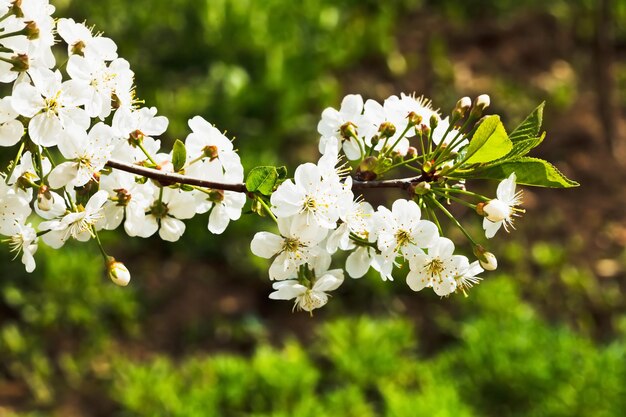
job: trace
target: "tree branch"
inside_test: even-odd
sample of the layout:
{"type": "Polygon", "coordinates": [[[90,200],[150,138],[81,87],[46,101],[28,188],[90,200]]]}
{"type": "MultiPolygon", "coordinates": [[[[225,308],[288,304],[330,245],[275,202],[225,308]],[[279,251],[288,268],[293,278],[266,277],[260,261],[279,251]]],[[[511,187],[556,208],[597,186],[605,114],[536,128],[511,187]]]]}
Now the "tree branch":
{"type": "MultiPolygon", "coordinates": [[[[126,163],[114,160],[110,160],[105,164],[111,168],[135,174],[158,181],[164,185],[175,184],[185,184],[205,188],[246,193],[247,191],[244,183],[223,183],[210,181],[186,176],[180,174],[164,172],[159,170],[126,163]]],[[[388,188],[394,188],[407,189],[412,183],[416,183],[422,180],[422,176],[416,177],[390,180],[372,181],[360,181],[354,180],[352,189],[356,190],[363,189],[388,188]]]]}

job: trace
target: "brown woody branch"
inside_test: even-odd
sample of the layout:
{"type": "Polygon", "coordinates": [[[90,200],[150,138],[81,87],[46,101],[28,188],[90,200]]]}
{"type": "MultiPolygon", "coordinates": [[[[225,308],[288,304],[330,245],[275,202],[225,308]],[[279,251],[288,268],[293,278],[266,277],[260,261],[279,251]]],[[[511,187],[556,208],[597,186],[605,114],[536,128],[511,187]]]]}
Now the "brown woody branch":
{"type": "MultiPolygon", "coordinates": [[[[159,170],[126,163],[114,160],[110,160],[105,164],[111,168],[135,174],[158,181],[164,185],[173,184],[185,184],[205,188],[246,193],[247,191],[244,183],[223,183],[210,181],[186,176],[180,174],[164,172],[159,170]]],[[[390,180],[370,181],[360,181],[354,180],[352,189],[358,190],[363,189],[388,188],[393,188],[408,189],[410,185],[421,181],[422,177],[413,177],[407,178],[390,180]]]]}

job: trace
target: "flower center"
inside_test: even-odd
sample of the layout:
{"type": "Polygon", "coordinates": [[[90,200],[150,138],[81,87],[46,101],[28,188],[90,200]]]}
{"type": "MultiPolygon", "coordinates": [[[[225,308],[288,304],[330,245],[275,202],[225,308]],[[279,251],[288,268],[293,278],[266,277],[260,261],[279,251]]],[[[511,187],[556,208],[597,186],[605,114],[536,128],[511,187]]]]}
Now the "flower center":
{"type": "Polygon", "coordinates": [[[297,252],[300,247],[303,246],[298,239],[292,238],[285,238],[283,245],[283,250],[287,252],[297,252]]]}
{"type": "Polygon", "coordinates": [[[157,218],[163,218],[167,215],[169,210],[168,209],[167,204],[157,200],[151,207],[150,210],[150,214],[157,218]]]}
{"type": "Polygon", "coordinates": [[[58,100],[59,97],[61,92],[59,91],[54,97],[45,99],[45,103],[44,112],[52,112],[53,114],[58,116],[58,111],[61,106],[58,100]]]}
{"type": "Polygon", "coordinates": [[[297,297],[294,307],[298,310],[303,310],[311,312],[315,309],[322,307],[325,303],[324,297],[320,296],[320,294],[310,289],[307,289],[304,294],[297,297]]]}
{"type": "Polygon", "coordinates": [[[308,195],[303,203],[303,211],[314,211],[317,207],[317,203],[313,197],[308,195]]]}
{"type": "Polygon", "coordinates": [[[438,258],[435,258],[425,265],[425,269],[426,271],[431,277],[440,276],[444,269],[444,265],[443,261],[438,258]]]}
{"type": "Polygon", "coordinates": [[[397,247],[400,247],[413,243],[412,240],[411,235],[408,231],[401,229],[400,229],[396,232],[395,236],[397,244],[397,247]]]}

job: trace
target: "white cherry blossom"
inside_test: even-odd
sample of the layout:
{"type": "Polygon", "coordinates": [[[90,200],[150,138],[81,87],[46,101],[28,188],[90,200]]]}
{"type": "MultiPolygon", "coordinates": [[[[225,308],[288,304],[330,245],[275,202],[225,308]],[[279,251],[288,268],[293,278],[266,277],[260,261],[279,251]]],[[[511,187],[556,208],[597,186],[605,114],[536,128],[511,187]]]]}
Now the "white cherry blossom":
{"type": "Polygon", "coordinates": [[[103,217],[102,208],[108,197],[107,191],[101,190],[94,194],[89,200],[84,208],[80,207],[59,219],[51,220],[43,222],[39,225],[39,229],[48,232],[42,235],[42,239],[46,244],[55,249],[62,247],[69,238],[73,238],[79,241],[84,242],[90,240],[94,235],[93,229],[96,224],[103,217]]]}
{"type": "Polygon", "coordinates": [[[251,252],[257,256],[269,259],[276,256],[269,270],[270,280],[282,280],[296,276],[298,268],[320,254],[322,249],[317,245],[327,236],[327,230],[319,227],[309,227],[303,228],[294,217],[277,219],[280,236],[269,232],[260,232],[256,233],[251,243],[251,252]]]}
{"type": "Polygon", "coordinates": [[[513,228],[513,217],[521,210],[514,208],[521,203],[522,192],[516,192],[516,176],[513,172],[509,177],[501,182],[498,186],[496,194],[497,198],[489,201],[484,205],[483,210],[486,215],[483,221],[483,226],[487,238],[492,238],[502,225],[507,232],[509,227],[513,228]]]}
{"type": "Polygon", "coordinates": [[[419,291],[426,287],[432,287],[436,294],[440,296],[445,296],[450,294],[456,290],[457,284],[456,278],[462,274],[467,272],[467,266],[468,262],[466,257],[459,255],[454,255],[454,245],[451,240],[440,236],[433,245],[428,249],[428,253],[416,254],[410,261],[410,271],[406,278],[408,286],[414,291],[419,291]]]}
{"type": "MultiPolygon", "coordinates": [[[[231,220],[236,220],[240,218],[242,209],[246,202],[246,198],[245,194],[231,191],[217,190],[204,190],[196,193],[196,213],[203,213],[210,210],[208,229],[211,233],[218,234],[223,233],[231,220]]],[[[221,165],[216,161],[211,161],[207,159],[192,165],[186,170],[187,174],[193,177],[224,183],[239,183],[243,181],[243,167],[239,170],[232,169],[225,173],[221,165]]]]}
{"type": "Polygon", "coordinates": [[[59,35],[68,45],[68,55],[77,54],[81,54],[87,57],[110,61],[117,58],[117,45],[109,38],[92,34],[92,30],[81,23],[77,23],[72,19],[63,18],[58,21],[57,28],[59,35]]]}
{"type": "Polygon", "coordinates": [[[329,296],[326,293],[337,289],[343,282],[344,278],[343,271],[340,269],[327,270],[330,265],[330,256],[321,256],[313,260],[310,269],[313,275],[309,281],[311,282],[310,287],[302,284],[297,280],[293,279],[275,282],[273,285],[274,292],[269,295],[269,299],[282,300],[286,300],[295,299],[294,309],[307,311],[310,312],[325,305],[328,301],[329,296]]]}
{"type": "Polygon", "coordinates": [[[341,198],[344,188],[339,180],[323,180],[321,171],[318,166],[312,163],[306,163],[297,168],[294,175],[294,181],[287,180],[281,184],[271,196],[272,209],[275,215],[280,218],[290,217],[298,214],[302,215],[308,225],[315,224],[328,229],[334,229],[345,199],[341,198]]]}
{"type": "Polygon", "coordinates": [[[34,255],[38,247],[37,243],[38,239],[35,229],[29,224],[25,225],[15,221],[12,228],[5,229],[10,238],[2,240],[8,244],[11,252],[15,252],[15,259],[21,254],[21,260],[24,265],[27,272],[33,272],[36,266],[34,255]]]}
{"type": "Polygon", "coordinates": [[[422,249],[427,248],[434,244],[439,235],[435,224],[427,220],[421,220],[421,210],[415,202],[402,199],[398,199],[393,203],[391,211],[384,206],[380,206],[374,216],[375,228],[377,235],[377,245],[382,254],[384,261],[379,266],[379,271],[384,279],[391,279],[391,273],[396,257],[401,256],[410,259],[416,255],[423,253],[422,249]]]}
{"type": "Polygon", "coordinates": [[[110,157],[113,149],[111,143],[112,139],[112,129],[103,123],[98,123],[92,128],[88,134],[82,131],[75,130],[70,133],[67,140],[61,141],[58,146],[62,154],[68,161],[60,164],[51,171],[48,177],[49,184],[53,189],[57,189],[69,185],[73,187],[79,187],[84,185],[92,179],[104,166],[110,157]]]}
{"type": "Polygon", "coordinates": [[[12,103],[13,107],[20,115],[31,118],[28,127],[29,134],[34,143],[48,147],[57,145],[60,141],[67,137],[67,129],[87,130],[90,123],[89,117],[83,109],[79,107],[83,100],[84,92],[77,89],[66,89],[71,86],[63,82],[59,71],[55,72],[45,69],[31,70],[29,73],[33,81],[33,85],[26,82],[18,83],[13,92],[12,103]]]}
{"type": "Polygon", "coordinates": [[[342,127],[347,124],[351,124],[358,130],[361,120],[364,105],[363,99],[360,95],[352,94],[344,97],[339,110],[330,107],[325,109],[322,114],[322,118],[318,124],[317,129],[321,136],[319,147],[320,153],[325,153],[328,143],[338,143],[341,139],[343,150],[349,160],[357,160],[362,154],[362,141],[358,136],[342,137],[342,127]]]}

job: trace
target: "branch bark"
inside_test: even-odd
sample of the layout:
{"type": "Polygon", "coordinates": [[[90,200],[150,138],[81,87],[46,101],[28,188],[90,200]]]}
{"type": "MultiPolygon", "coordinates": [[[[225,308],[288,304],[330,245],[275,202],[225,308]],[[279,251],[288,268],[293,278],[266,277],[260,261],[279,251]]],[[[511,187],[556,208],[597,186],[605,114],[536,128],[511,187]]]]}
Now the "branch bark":
{"type": "MultiPolygon", "coordinates": [[[[247,191],[244,183],[223,183],[210,181],[186,176],[180,174],[164,172],[156,169],[149,168],[114,160],[110,160],[105,164],[111,168],[135,174],[158,181],[165,185],[168,184],[185,184],[205,188],[246,193],[247,191]]],[[[357,190],[364,189],[387,188],[393,188],[408,189],[411,184],[419,182],[423,179],[421,176],[407,178],[390,180],[372,181],[353,181],[353,189],[357,190]]]]}

